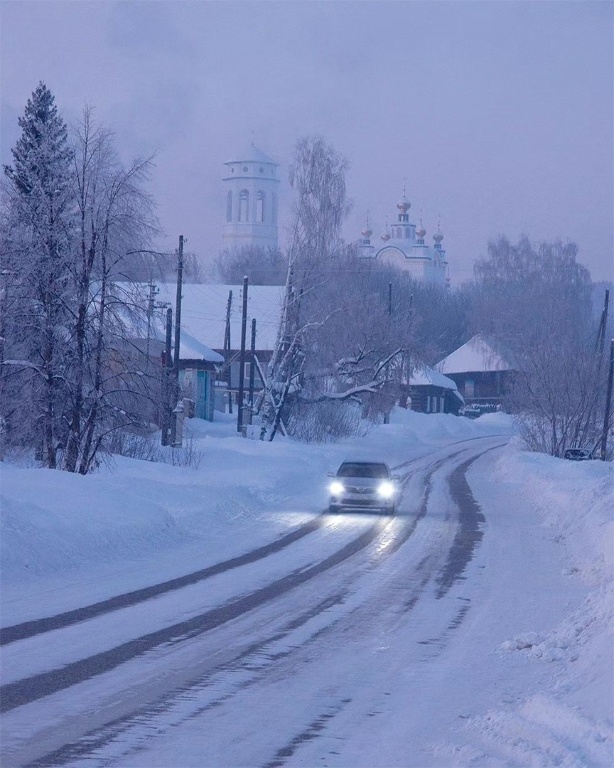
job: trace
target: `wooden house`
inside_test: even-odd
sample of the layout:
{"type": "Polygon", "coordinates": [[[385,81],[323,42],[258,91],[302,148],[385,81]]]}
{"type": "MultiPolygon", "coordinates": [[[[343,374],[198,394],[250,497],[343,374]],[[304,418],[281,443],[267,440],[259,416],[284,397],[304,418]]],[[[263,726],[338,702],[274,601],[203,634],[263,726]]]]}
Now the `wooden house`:
{"type": "Polygon", "coordinates": [[[454,381],[467,405],[477,404],[481,405],[500,406],[508,388],[513,369],[508,359],[495,343],[477,335],[438,363],[436,367],[438,371],[454,381]]]}

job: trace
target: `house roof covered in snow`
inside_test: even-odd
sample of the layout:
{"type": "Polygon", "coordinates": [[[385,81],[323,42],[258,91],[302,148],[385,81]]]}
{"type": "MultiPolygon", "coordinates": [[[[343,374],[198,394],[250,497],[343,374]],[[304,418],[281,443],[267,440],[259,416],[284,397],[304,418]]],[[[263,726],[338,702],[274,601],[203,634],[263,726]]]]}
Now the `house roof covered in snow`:
{"type": "Polygon", "coordinates": [[[437,364],[437,369],[444,374],[454,374],[474,372],[486,372],[510,370],[511,366],[493,347],[493,345],[477,334],[458,349],[453,352],[437,364]]]}
{"type": "MultiPolygon", "coordinates": [[[[215,363],[223,360],[212,350],[223,349],[229,292],[233,291],[230,316],[230,349],[240,349],[243,293],[243,285],[192,284],[188,283],[182,286],[180,357],[184,359],[205,359],[215,363]]],[[[276,343],[283,298],[284,286],[248,286],[246,347],[250,346],[252,318],[256,318],[256,350],[272,350],[276,343]]],[[[176,285],[172,283],[157,283],[156,304],[168,303],[175,310],[176,285]]],[[[165,336],[165,309],[156,309],[151,324],[151,337],[163,341],[165,336]]]]}
{"type": "Polygon", "coordinates": [[[424,367],[415,369],[409,381],[409,386],[422,386],[429,385],[438,387],[445,389],[456,390],[457,386],[455,382],[441,373],[430,367],[424,366],[424,367]]]}

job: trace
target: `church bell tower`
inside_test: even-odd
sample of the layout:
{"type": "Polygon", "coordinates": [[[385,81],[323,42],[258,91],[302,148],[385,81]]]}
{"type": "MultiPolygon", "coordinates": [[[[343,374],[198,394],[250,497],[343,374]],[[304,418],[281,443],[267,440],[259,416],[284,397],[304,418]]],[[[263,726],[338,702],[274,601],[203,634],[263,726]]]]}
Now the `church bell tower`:
{"type": "Polygon", "coordinates": [[[266,248],[278,248],[278,187],[280,180],[278,176],[279,165],[252,143],[246,151],[237,155],[237,159],[225,163],[226,173],[224,178],[225,198],[225,223],[222,237],[224,249],[237,249],[247,246],[266,248]]]}

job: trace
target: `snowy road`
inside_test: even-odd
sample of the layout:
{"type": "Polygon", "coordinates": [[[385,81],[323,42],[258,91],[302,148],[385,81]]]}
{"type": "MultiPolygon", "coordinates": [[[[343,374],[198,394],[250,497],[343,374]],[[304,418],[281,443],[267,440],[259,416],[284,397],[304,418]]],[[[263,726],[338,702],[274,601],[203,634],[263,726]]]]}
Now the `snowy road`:
{"type": "MultiPolygon", "coordinates": [[[[454,654],[455,643],[466,654],[465,622],[484,585],[472,586],[483,573],[473,560],[491,510],[478,507],[466,475],[476,460],[487,466],[505,439],[488,437],[457,442],[394,468],[403,476],[404,491],[398,514],[392,518],[361,514],[320,515],[278,540],[213,567],[61,615],[3,630],[3,756],[5,765],[186,766],[371,765],[374,757],[360,746],[367,734],[382,734],[382,715],[392,751],[398,761],[398,735],[419,731],[421,719],[432,717],[457,671],[441,660],[454,654]],[[400,699],[416,715],[411,727],[397,722],[400,699]]],[[[391,765],[384,739],[377,764],[391,765]]],[[[417,754],[407,754],[405,765],[423,765],[417,754]]]]}

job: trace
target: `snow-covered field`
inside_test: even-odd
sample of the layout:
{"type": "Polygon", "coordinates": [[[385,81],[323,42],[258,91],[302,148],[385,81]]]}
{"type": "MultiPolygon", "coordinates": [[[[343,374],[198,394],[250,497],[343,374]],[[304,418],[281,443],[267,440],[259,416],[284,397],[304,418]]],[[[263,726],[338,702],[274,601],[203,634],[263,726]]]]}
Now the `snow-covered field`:
{"type": "MultiPolygon", "coordinates": [[[[612,465],[596,461],[574,463],[522,451],[514,436],[506,447],[476,461],[467,474],[471,489],[486,517],[483,541],[459,591],[449,597],[473,605],[450,648],[424,666],[388,682],[381,716],[356,732],[352,708],[335,718],[336,730],[311,738],[288,757],[287,765],[433,765],[525,765],[608,766],[613,764],[613,561],[614,541],[612,465]],[[439,675],[443,686],[440,702],[421,702],[415,691],[431,691],[439,675]]],[[[119,458],[90,477],[1,464],[1,622],[4,627],[83,606],[117,594],[173,578],[241,554],[273,540],[318,514],[326,505],[326,474],[346,458],[384,457],[392,466],[424,456],[453,442],[514,433],[510,418],[496,413],[473,421],[452,416],[415,414],[397,410],[390,425],[381,425],[365,436],[327,445],[305,445],[283,438],[267,444],[237,437],[232,420],[219,414],[215,424],[193,421],[188,424],[201,457],[198,469],[119,458]]],[[[385,648],[399,658],[436,619],[432,601],[389,641],[385,648]]],[[[164,763],[164,738],[155,764],[170,767],[197,764],[197,740],[184,735],[181,753],[164,763]]],[[[384,652],[363,680],[363,709],[376,684],[384,652]]],[[[5,654],[3,680],[20,678],[18,657],[5,654]]],[[[146,752],[140,759],[115,765],[153,765],[146,752]]],[[[333,530],[321,546],[334,546],[341,532],[333,530]]],[[[52,662],[50,653],[43,660],[29,659],[33,669],[52,662]]],[[[281,556],[266,567],[285,569],[281,556]]]]}

